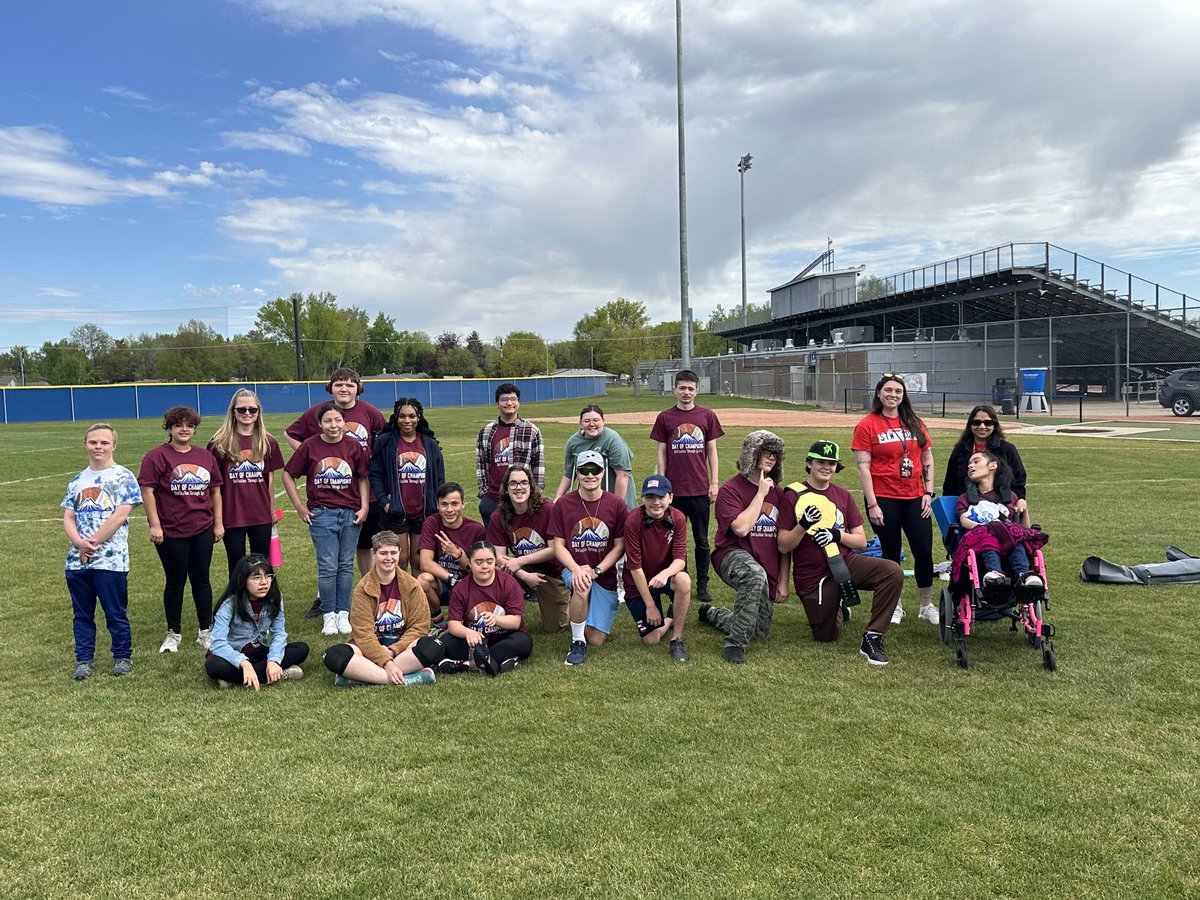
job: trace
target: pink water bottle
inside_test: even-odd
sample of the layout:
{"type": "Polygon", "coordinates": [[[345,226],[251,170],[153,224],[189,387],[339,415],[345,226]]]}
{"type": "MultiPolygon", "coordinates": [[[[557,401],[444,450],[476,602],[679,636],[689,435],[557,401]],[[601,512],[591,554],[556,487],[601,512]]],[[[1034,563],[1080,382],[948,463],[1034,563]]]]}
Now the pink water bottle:
{"type": "Polygon", "coordinates": [[[269,550],[269,559],[271,566],[277,568],[282,565],[283,561],[281,541],[277,528],[277,523],[281,521],[283,517],[283,509],[276,509],[274,512],[274,521],[271,528],[271,534],[269,550]]]}

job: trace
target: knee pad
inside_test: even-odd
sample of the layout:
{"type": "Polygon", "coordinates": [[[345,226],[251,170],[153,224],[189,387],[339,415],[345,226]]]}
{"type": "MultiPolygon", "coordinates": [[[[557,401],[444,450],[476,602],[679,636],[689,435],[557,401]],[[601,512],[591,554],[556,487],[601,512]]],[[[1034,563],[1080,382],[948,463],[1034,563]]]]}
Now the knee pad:
{"type": "Polygon", "coordinates": [[[342,675],[349,662],[353,657],[353,649],[347,644],[337,644],[324,651],[322,658],[323,662],[327,669],[337,675],[342,675]]]}
{"type": "Polygon", "coordinates": [[[445,650],[440,641],[432,637],[426,636],[417,640],[411,647],[413,653],[421,664],[425,667],[432,667],[442,660],[445,654],[445,650]]]}

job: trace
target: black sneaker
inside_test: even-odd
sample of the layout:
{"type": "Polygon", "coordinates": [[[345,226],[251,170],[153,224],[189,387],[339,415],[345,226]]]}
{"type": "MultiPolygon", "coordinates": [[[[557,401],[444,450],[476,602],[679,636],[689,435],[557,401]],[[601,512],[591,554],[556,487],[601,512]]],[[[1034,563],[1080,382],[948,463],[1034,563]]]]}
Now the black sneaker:
{"type": "Polygon", "coordinates": [[[303,618],[316,618],[321,616],[322,614],[320,599],[319,596],[313,603],[311,607],[304,613],[303,618]]]}
{"type": "Polygon", "coordinates": [[[743,664],[745,661],[745,649],[737,646],[726,646],[723,651],[723,658],[727,663],[736,664],[743,664]]]}
{"type": "Polygon", "coordinates": [[[670,655],[673,660],[679,662],[688,662],[689,658],[683,638],[679,639],[672,639],[670,642],[670,655]]]}
{"type": "Polygon", "coordinates": [[[860,652],[867,660],[869,664],[877,666],[886,666],[889,661],[883,649],[881,634],[868,632],[864,634],[860,647],[860,652]]]}
{"type": "Polygon", "coordinates": [[[464,673],[468,671],[469,666],[468,661],[449,658],[444,658],[438,662],[436,667],[438,675],[451,675],[464,673]]]}
{"type": "Polygon", "coordinates": [[[520,661],[516,656],[502,661],[499,665],[500,672],[508,672],[513,670],[519,666],[520,661]]]}
{"type": "Polygon", "coordinates": [[[708,602],[701,602],[698,607],[698,620],[701,624],[712,625],[709,615],[712,604],[708,602]]]}
{"type": "Polygon", "coordinates": [[[500,663],[492,657],[486,643],[481,643],[474,648],[472,656],[476,669],[490,677],[495,677],[499,675],[501,671],[500,663]]]}
{"type": "Polygon", "coordinates": [[[711,603],[714,599],[707,583],[704,583],[699,585],[696,595],[696,600],[707,603],[711,603]]]}

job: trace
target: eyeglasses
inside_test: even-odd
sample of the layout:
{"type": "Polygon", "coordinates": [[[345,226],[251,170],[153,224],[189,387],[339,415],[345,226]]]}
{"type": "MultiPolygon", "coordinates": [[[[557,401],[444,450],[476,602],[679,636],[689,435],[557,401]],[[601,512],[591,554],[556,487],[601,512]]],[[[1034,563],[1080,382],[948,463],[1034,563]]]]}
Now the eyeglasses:
{"type": "Polygon", "coordinates": [[[503,404],[511,404],[519,402],[519,398],[515,396],[506,395],[502,396],[498,399],[498,403],[503,404]]]}
{"type": "Polygon", "coordinates": [[[247,581],[272,581],[274,577],[273,573],[257,572],[247,576],[247,581]]]}
{"type": "Polygon", "coordinates": [[[595,466],[587,465],[589,466],[584,466],[577,469],[578,474],[582,476],[598,476],[602,474],[603,470],[602,468],[595,466]]]}
{"type": "Polygon", "coordinates": [[[995,426],[995,420],[972,419],[970,423],[971,427],[986,427],[991,428],[995,426]]]}
{"type": "Polygon", "coordinates": [[[511,480],[507,483],[510,490],[520,488],[528,489],[531,483],[527,480],[521,480],[519,481],[511,480]]]}
{"type": "Polygon", "coordinates": [[[259,407],[236,407],[235,412],[239,414],[253,415],[259,413],[259,407]]]}

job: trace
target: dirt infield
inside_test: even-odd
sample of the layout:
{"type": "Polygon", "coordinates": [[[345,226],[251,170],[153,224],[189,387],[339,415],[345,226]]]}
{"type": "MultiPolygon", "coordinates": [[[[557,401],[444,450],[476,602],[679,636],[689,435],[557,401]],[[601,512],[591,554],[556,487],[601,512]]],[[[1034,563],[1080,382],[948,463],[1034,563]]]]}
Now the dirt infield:
{"type": "MultiPolygon", "coordinates": [[[[841,413],[752,408],[721,408],[716,411],[723,427],[820,427],[853,428],[862,417],[862,412],[847,415],[841,413]]],[[[653,425],[657,415],[656,411],[633,413],[616,413],[605,417],[606,424],[615,426],[624,425],[653,425]]],[[[961,431],[963,427],[962,419],[924,419],[927,428],[961,431]]],[[[574,424],[578,423],[578,417],[533,418],[532,421],[574,424]]],[[[1006,421],[1005,428],[1011,427],[1006,421]]]]}

